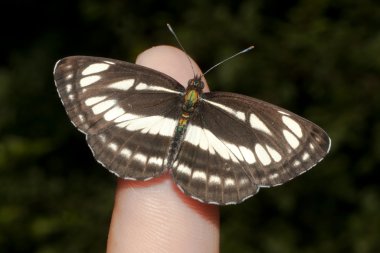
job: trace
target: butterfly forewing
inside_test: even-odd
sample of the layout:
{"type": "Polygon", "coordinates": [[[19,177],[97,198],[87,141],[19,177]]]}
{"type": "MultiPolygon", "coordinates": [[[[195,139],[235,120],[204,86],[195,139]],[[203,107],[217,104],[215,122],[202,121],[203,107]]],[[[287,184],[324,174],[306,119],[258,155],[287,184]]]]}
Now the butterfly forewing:
{"type": "Polygon", "coordinates": [[[87,135],[87,141],[96,159],[108,169],[123,178],[146,179],[159,175],[166,168],[164,162],[168,149],[170,140],[180,113],[180,104],[181,100],[180,93],[185,90],[179,83],[163,74],[153,70],[137,65],[110,59],[94,57],[75,56],[63,59],[57,63],[54,72],[57,89],[66,110],[71,120],[76,127],[87,135]]]}
{"type": "Polygon", "coordinates": [[[177,162],[173,170],[173,174],[181,188],[187,193],[207,202],[228,204],[237,203],[256,193],[260,187],[268,187],[281,184],[310,169],[326,155],[330,146],[330,140],[326,133],[319,127],[303,118],[283,109],[262,101],[238,94],[219,92],[203,93],[204,98],[190,124],[177,162]]]}

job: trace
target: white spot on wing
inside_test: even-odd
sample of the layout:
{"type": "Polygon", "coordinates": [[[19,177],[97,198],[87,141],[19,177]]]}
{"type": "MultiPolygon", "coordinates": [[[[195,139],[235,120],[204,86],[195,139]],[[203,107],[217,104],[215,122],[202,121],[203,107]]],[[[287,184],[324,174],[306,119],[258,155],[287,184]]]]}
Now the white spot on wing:
{"type": "Polygon", "coordinates": [[[199,139],[199,147],[202,149],[207,151],[207,149],[209,153],[213,155],[215,154],[215,152],[214,148],[210,145],[208,140],[205,134],[203,129],[200,128],[199,131],[200,134],[199,139]]]}
{"type": "Polygon", "coordinates": [[[81,87],[85,87],[94,83],[101,79],[102,78],[98,75],[91,75],[93,76],[88,76],[81,79],[80,81],[80,85],[81,87]]]}
{"type": "Polygon", "coordinates": [[[121,122],[115,126],[117,126],[121,128],[125,128],[129,131],[140,131],[143,133],[148,133],[153,135],[158,134],[163,136],[167,136],[171,137],[175,129],[177,122],[176,120],[157,115],[153,116],[142,116],[131,114],[125,114],[115,119],[114,122],[116,123],[121,122]]]}
{"type": "Polygon", "coordinates": [[[115,143],[112,142],[108,144],[108,148],[114,151],[117,151],[118,147],[116,143],[115,143]]]}
{"type": "Polygon", "coordinates": [[[82,124],[85,120],[84,116],[81,114],[79,114],[78,117],[81,123],[82,121],[82,124]]]}
{"type": "MultiPolygon", "coordinates": [[[[220,141],[212,132],[207,129],[204,129],[204,133],[206,137],[209,142],[210,146],[212,146],[215,151],[223,158],[228,160],[230,157],[229,151],[228,149],[223,142],[220,141]]],[[[195,126],[194,126],[190,124],[189,127],[195,127],[195,126]]]]}
{"type": "Polygon", "coordinates": [[[111,109],[104,114],[104,119],[107,121],[111,121],[119,117],[125,113],[125,111],[121,108],[119,106],[115,106],[115,107],[111,109]]]}
{"type": "Polygon", "coordinates": [[[221,183],[221,178],[217,175],[210,175],[209,180],[209,184],[218,185],[222,184],[221,183]]]}
{"type": "Polygon", "coordinates": [[[129,121],[126,127],[127,129],[128,130],[133,131],[142,130],[140,129],[145,129],[148,124],[152,124],[152,121],[156,121],[159,116],[149,116],[151,117],[146,117],[138,118],[129,121]]]}
{"type": "Polygon", "coordinates": [[[295,134],[296,134],[297,137],[301,138],[303,135],[302,130],[299,124],[295,121],[289,117],[287,116],[282,116],[282,120],[285,125],[295,134]]]}
{"type": "Polygon", "coordinates": [[[172,136],[176,125],[176,121],[172,119],[163,117],[158,115],[156,116],[152,116],[137,118],[129,121],[126,126],[126,129],[130,131],[134,131],[141,130],[142,133],[145,133],[156,134],[157,130],[159,130],[158,134],[159,134],[163,136],[172,136]]]}
{"type": "Polygon", "coordinates": [[[109,64],[103,63],[95,63],[90,65],[82,71],[82,75],[89,75],[101,72],[107,70],[110,66],[109,64]]]}
{"type": "Polygon", "coordinates": [[[105,143],[106,142],[106,138],[104,134],[100,134],[99,136],[98,134],[98,137],[100,141],[100,142],[105,143]]]}
{"type": "Polygon", "coordinates": [[[228,148],[238,160],[243,161],[244,161],[244,159],[239,149],[235,144],[229,143],[224,142],[225,144],[228,148]]]}
{"type": "Polygon", "coordinates": [[[158,167],[162,166],[163,162],[163,159],[158,157],[150,157],[148,161],[148,164],[155,165],[160,166],[158,167]]]}
{"type": "Polygon", "coordinates": [[[173,134],[175,128],[175,124],[176,124],[174,120],[166,119],[168,118],[160,117],[162,118],[157,118],[157,121],[148,128],[146,128],[142,131],[148,131],[149,134],[155,135],[159,134],[163,136],[167,136],[173,134]]]}
{"type": "Polygon", "coordinates": [[[191,169],[187,166],[183,164],[179,164],[176,170],[177,173],[179,174],[183,174],[189,176],[191,175],[191,169]]]}
{"type": "Polygon", "coordinates": [[[164,87],[156,86],[150,86],[149,89],[151,90],[158,91],[162,91],[170,93],[180,94],[180,92],[175,90],[169,89],[164,87]]]}
{"type": "Polygon", "coordinates": [[[122,115],[114,120],[115,123],[122,123],[117,125],[119,127],[125,127],[128,123],[127,121],[138,118],[142,117],[143,116],[128,113],[124,113],[126,114],[122,115]]]}
{"type": "Polygon", "coordinates": [[[224,186],[227,187],[235,186],[235,180],[232,178],[226,178],[224,181],[224,186]]]}
{"type": "Polygon", "coordinates": [[[187,131],[184,140],[185,141],[195,146],[199,146],[202,149],[209,152],[211,154],[215,154],[215,152],[212,146],[209,142],[205,133],[203,129],[197,126],[190,125],[187,127],[187,131]]]}
{"type": "Polygon", "coordinates": [[[136,153],[133,157],[133,159],[145,165],[147,161],[147,156],[141,153],[136,153]]]}
{"type": "Polygon", "coordinates": [[[198,180],[206,182],[207,177],[205,172],[204,171],[196,170],[195,170],[192,175],[192,179],[197,180],[198,180]]]}
{"type": "Polygon", "coordinates": [[[266,147],[270,155],[273,159],[276,163],[277,162],[281,161],[282,157],[276,150],[271,147],[267,145],[266,146],[266,147]]]}
{"type": "Polygon", "coordinates": [[[236,111],[236,117],[242,120],[243,121],[247,120],[246,119],[245,113],[241,111],[236,111]]]}
{"type": "Polygon", "coordinates": [[[268,153],[261,144],[256,144],[255,147],[255,152],[257,156],[261,163],[265,166],[270,164],[271,163],[271,159],[268,153]]]}
{"type": "Polygon", "coordinates": [[[217,137],[209,130],[195,125],[189,124],[187,130],[184,141],[189,143],[195,146],[198,146],[202,149],[207,151],[211,154],[217,153],[223,158],[227,160],[231,160],[236,163],[239,163],[239,161],[246,161],[251,164],[255,162],[255,158],[253,154],[250,150],[243,146],[238,147],[234,144],[223,140],[217,137]]]}
{"type": "Polygon", "coordinates": [[[98,103],[106,98],[106,96],[98,96],[96,97],[92,97],[85,100],[85,104],[88,106],[91,106],[98,103]]]}
{"type": "Polygon", "coordinates": [[[249,149],[243,146],[239,146],[239,148],[245,160],[248,164],[252,164],[256,162],[255,156],[254,156],[253,152],[249,149]]]}
{"type": "Polygon", "coordinates": [[[296,149],[299,145],[300,144],[298,139],[290,132],[287,130],[283,130],[283,134],[285,138],[289,144],[293,149],[296,149]]]}
{"type": "Polygon", "coordinates": [[[140,90],[140,91],[144,90],[151,91],[157,91],[155,92],[161,91],[171,93],[180,94],[180,92],[175,90],[169,89],[164,87],[152,85],[147,85],[146,83],[140,82],[135,88],[136,90],[140,90]]]}
{"type": "Polygon", "coordinates": [[[250,181],[245,177],[241,178],[240,177],[239,184],[241,186],[248,184],[250,181]]]}
{"type": "Polygon", "coordinates": [[[92,107],[92,110],[94,114],[99,114],[107,110],[116,104],[116,100],[107,100],[102,102],[101,102],[92,107]]]}
{"type": "Polygon", "coordinates": [[[69,93],[72,91],[72,86],[73,88],[72,84],[66,84],[65,89],[66,87],[66,92],[69,93]]]}
{"type": "Polygon", "coordinates": [[[159,132],[160,135],[165,136],[172,136],[175,130],[177,123],[175,120],[168,118],[161,117],[161,128],[159,132]]]}
{"type": "Polygon", "coordinates": [[[293,166],[297,167],[301,164],[300,161],[296,160],[295,160],[293,164],[293,166]]]}
{"type": "Polygon", "coordinates": [[[144,90],[148,88],[148,85],[145,83],[142,82],[138,84],[135,88],[137,90],[144,90]]]}
{"type": "Polygon", "coordinates": [[[279,177],[279,174],[277,173],[273,173],[275,174],[269,175],[270,180],[271,179],[274,179],[279,177]]]}
{"type": "Polygon", "coordinates": [[[165,128],[164,123],[167,121],[163,120],[159,120],[155,125],[154,123],[150,129],[147,129],[149,134],[156,135],[161,131],[163,131],[163,128],[165,128]]]}
{"type": "Polygon", "coordinates": [[[252,127],[269,135],[272,135],[271,131],[269,129],[264,123],[264,122],[257,117],[254,113],[251,113],[250,116],[250,123],[252,127]]]}
{"type": "Polygon", "coordinates": [[[64,78],[67,80],[69,80],[73,78],[73,74],[71,74],[73,73],[69,74],[64,78]]]}
{"type": "Polygon", "coordinates": [[[187,130],[184,141],[188,142],[195,146],[200,146],[203,150],[207,150],[208,149],[208,145],[205,144],[207,143],[202,143],[202,145],[199,145],[201,141],[203,139],[205,139],[205,136],[203,136],[202,129],[199,127],[193,127],[192,125],[187,127],[187,130]]]}
{"type": "Polygon", "coordinates": [[[283,111],[279,110],[277,111],[281,114],[290,116],[291,115],[283,111]]]}
{"type": "Polygon", "coordinates": [[[222,104],[218,103],[205,99],[204,100],[204,101],[223,110],[226,112],[227,112],[234,116],[240,120],[245,121],[246,119],[245,113],[241,111],[236,110],[222,104]]]}
{"type": "Polygon", "coordinates": [[[123,80],[116,82],[112,83],[107,86],[108,88],[112,88],[126,91],[130,89],[133,85],[134,83],[134,79],[125,79],[127,80],[123,80]]]}
{"type": "Polygon", "coordinates": [[[128,148],[123,148],[120,152],[121,155],[128,159],[131,155],[132,154],[131,150],[127,149],[128,148]]]}
{"type": "Polygon", "coordinates": [[[305,152],[302,156],[302,160],[305,161],[309,159],[310,157],[309,153],[305,152]]]}

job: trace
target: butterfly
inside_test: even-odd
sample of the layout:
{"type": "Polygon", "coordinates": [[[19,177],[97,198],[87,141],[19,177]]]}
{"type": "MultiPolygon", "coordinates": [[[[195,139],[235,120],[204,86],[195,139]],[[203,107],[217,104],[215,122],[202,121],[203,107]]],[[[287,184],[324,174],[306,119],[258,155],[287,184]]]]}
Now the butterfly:
{"type": "Polygon", "coordinates": [[[226,92],[203,92],[203,83],[200,76],[194,76],[185,88],[170,76],[146,67],[114,59],[86,56],[72,56],[57,61],[54,70],[55,84],[64,107],[72,123],[86,135],[86,140],[96,160],[111,172],[122,179],[147,180],[157,177],[169,171],[178,187],[187,195],[202,202],[223,205],[239,203],[256,194],[260,188],[280,185],[305,172],[320,162],[329,151],[331,141],[325,131],[313,123],[291,112],[261,100],[238,94],[226,92]]]}

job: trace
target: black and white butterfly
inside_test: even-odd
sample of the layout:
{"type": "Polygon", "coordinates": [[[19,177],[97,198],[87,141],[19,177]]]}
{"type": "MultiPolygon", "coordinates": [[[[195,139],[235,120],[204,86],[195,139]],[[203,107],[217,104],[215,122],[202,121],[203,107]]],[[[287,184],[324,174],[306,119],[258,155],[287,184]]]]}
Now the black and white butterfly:
{"type": "Polygon", "coordinates": [[[322,129],[309,121],[286,110],[273,105],[247,96],[225,92],[202,92],[203,83],[198,75],[189,81],[189,85],[186,89],[171,77],[149,68],[113,59],[83,56],[75,56],[65,58],[57,62],[54,71],[56,85],[63,104],[73,124],[86,135],[87,141],[97,161],[120,178],[139,180],[147,180],[170,171],[176,184],[188,195],[203,202],[222,205],[239,203],[256,194],[261,187],[270,187],[282,184],[310,169],[328,153],[330,146],[330,139],[322,129]]]}

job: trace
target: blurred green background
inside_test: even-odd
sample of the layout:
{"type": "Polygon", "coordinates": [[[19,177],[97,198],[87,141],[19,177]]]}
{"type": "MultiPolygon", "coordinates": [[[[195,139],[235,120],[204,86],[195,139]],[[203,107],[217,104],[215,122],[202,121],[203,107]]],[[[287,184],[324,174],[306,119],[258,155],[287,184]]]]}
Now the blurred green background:
{"type": "Polygon", "coordinates": [[[177,45],[166,27],[167,21],[173,26],[186,49],[204,70],[221,60],[252,44],[256,46],[254,50],[219,67],[207,76],[211,89],[239,92],[279,105],[306,117],[324,128],[332,138],[332,150],[322,163],[306,174],[280,187],[262,190],[258,195],[240,205],[221,208],[221,252],[291,253],[296,252],[344,252],[373,253],[380,252],[380,50],[380,2],[367,0],[251,1],[156,1],[152,0],[122,1],[79,0],[75,1],[3,1],[0,5],[1,42],[0,53],[0,252],[30,252],[45,253],[68,252],[104,252],[112,208],[116,179],[94,160],[82,134],[71,125],[55,90],[52,73],[55,62],[63,57],[75,54],[109,57],[133,62],[140,51],[155,45],[164,44],[177,45]]]}

